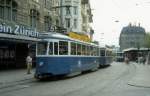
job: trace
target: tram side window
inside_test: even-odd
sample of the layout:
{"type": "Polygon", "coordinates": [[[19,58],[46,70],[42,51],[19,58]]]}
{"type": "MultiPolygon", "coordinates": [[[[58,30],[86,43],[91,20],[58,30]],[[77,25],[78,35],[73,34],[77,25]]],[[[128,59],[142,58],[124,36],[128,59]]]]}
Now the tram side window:
{"type": "Polygon", "coordinates": [[[50,42],[49,45],[49,55],[53,55],[53,42],[50,42]]]}
{"type": "Polygon", "coordinates": [[[107,49],[106,53],[106,56],[111,56],[112,55],[112,51],[108,51],[107,49]]]}
{"type": "Polygon", "coordinates": [[[76,51],[77,47],[76,48],[76,43],[72,43],[71,41],[71,55],[76,55],[76,51]]]}
{"type": "Polygon", "coordinates": [[[87,46],[87,55],[91,56],[90,55],[91,51],[90,49],[90,46],[87,46]]]}
{"type": "Polygon", "coordinates": [[[46,55],[47,45],[47,43],[38,43],[37,48],[37,54],[40,55],[46,55]]]}
{"type": "Polygon", "coordinates": [[[90,46],[90,55],[93,56],[93,46],[90,46]]]}
{"type": "Polygon", "coordinates": [[[100,56],[105,56],[105,50],[100,50],[100,56]]]}
{"type": "Polygon", "coordinates": [[[77,44],[77,55],[81,55],[81,44],[77,44]]]}
{"type": "Polygon", "coordinates": [[[82,55],[86,55],[86,46],[84,45],[82,45],[82,55]]]}
{"type": "Polygon", "coordinates": [[[54,55],[58,55],[58,42],[54,42],[54,55]]]}
{"type": "Polygon", "coordinates": [[[59,55],[68,55],[68,42],[64,41],[59,41],[59,55]]]}
{"type": "Polygon", "coordinates": [[[89,46],[85,45],[85,55],[88,55],[88,47],[89,46]]]}
{"type": "Polygon", "coordinates": [[[109,52],[110,51],[106,50],[106,56],[109,56],[109,52]]]}
{"type": "Polygon", "coordinates": [[[99,48],[97,48],[97,56],[99,56],[99,48]]]}
{"type": "Polygon", "coordinates": [[[96,49],[97,48],[93,47],[93,56],[96,56],[96,49]]]}
{"type": "Polygon", "coordinates": [[[94,56],[97,56],[97,50],[95,46],[94,49],[94,56]]]}

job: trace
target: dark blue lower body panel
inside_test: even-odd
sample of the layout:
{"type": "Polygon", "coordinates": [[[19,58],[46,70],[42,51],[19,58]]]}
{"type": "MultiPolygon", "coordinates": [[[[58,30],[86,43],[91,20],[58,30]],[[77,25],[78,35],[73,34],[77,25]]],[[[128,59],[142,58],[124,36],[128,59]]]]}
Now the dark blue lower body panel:
{"type": "Polygon", "coordinates": [[[97,57],[37,57],[36,60],[37,58],[36,71],[35,75],[37,75],[35,76],[47,74],[48,75],[58,75],[69,74],[75,72],[81,72],[89,70],[91,70],[98,67],[99,65],[99,58],[97,57]]]}
{"type": "Polygon", "coordinates": [[[99,62],[100,66],[104,66],[109,65],[112,63],[112,57],[111,56],[109,57],[105,56],[107,57],[104,56],[99,58],[99,62]]]}

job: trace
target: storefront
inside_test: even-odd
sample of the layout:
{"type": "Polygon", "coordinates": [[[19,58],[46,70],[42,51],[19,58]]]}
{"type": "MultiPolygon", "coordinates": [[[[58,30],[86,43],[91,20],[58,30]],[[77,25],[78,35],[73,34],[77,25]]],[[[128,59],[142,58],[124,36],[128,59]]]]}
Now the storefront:
{"type": "Polygon", "coordinates": [[[26,63],[25,58],[26,60],[26,56],[30,53],[31,55],[32,53],[33,61],[35,61],[35,45],[37,41],[38,43],[38,37],[39,33],[34,29],[32,29],[28,27],[21,25],[16,25],[3,22],[0,22],[0,70],[10,69],[11,68],[21,68],[25,67],[26,63]]]}

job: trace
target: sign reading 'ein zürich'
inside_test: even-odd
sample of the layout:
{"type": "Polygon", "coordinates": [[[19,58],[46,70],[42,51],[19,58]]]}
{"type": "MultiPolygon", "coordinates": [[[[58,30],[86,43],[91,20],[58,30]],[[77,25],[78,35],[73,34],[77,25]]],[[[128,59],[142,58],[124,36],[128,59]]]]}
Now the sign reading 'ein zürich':
{"type": "Polygon", "coordinates": [[[33,37],[37,38],[39,36],[39,32],[36,31],[36,29],[31,29],[33,28],[26,27],[22,25],[15,25],[11,26],[6,24],[7,23],[1,23],[0,26],[0,33],[11,34],[16,35],[20,35],[24,36],[33,37]]]}

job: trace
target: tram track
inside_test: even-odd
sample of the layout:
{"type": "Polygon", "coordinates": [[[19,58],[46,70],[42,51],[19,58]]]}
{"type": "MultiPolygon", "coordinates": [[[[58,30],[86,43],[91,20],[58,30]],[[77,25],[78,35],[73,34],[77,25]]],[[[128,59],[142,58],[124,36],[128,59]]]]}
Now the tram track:
{"type": "Polygon", "coordinates": [[[102,93],[109,90],[109,91],[113,91],[115,86],[119,86],[118,87],[123,85],[128,86],[127,83],[129,78],[130,78],[134,75],[136,67],[136,66],[132,64],[130,65],[125,65],[122,67],[127,67],[123,72],[116,77],[114,78],[109,79],[111,80],[104,80],[106,81],[100,84],[99,83],[98,84],[99,80],[89,84],[85,86],[83,86],[77,89],[71,91],[62,95],[63,96],[74,96],[81,95],[80,92],[81,94],[82,92],[82,96],[92,96],[98,93],[102,93]],[[122,85],[117,85],[120,84],[122,85]],[[131,67],[133,68],[130,68],[131,67]]]}
{"type": "MultiPolygon", "coordinates": [[[[116,85],[121,83],[120,87],[123,83],[124,84],[127,86],[130,86],[128,85],[127,84],[128,79],[132,77],[134,75],[135,71],[136,68],[134,64],[130,64],[132,65],[125,65],[121,66],[126,68],[120,73],[117,73],[119,75],[115,77],[111,76],[112,77],[114,77],[109,79],[111,80],[106,80],[106,82],[102,83],[101,84],[101,85],[96,84],[99,82],[101,82],[101,78],[97,79],[95,82],[91,82],[91,83],[88,81],[84,82],[88,84],[83,84],[83,85],[76,88],[75,86],[74,89],[70,89],[70,92],[68,89],[68,92],[61,95],[64,96],[75,96],[79,95],[79,93],[87,94],[82,96],[92,96],[94,94],[98,94],[96,93],[102,92],[102,93],[106,90],[113,90],[116,85]],[[89,94],[86,93],[88,89],[89,93],[90,92],[89,94]],[[92,90],[94,91],[89,91],[92,90]]],[[[51,83],[67,79],[65,78],[61,79],[54,79],[44,82],[46,81],[39,81],[35,79],[25,80],[10,86],[8,86],[4,88],[0,88],[0,94],[10,93],[14,91],[17,91],[22,90],[26,88],[39,87],[37,86],[45,85],[45,83],[51,83]]],[[[112,70],[114,70],[116,69],[113,69],[114,67],[112,69],[107,70],[107,72],[112,73],[108,71],[112,70]]],[[[103,71],[99,70],[98,72],[101,72],[101,74],[104,74],[103,71]]],[[[97,78],[94,75],[91,77],[97,78]]],[[[76,79],[80,81],[80,79],[78,78],[76,79]]],[[[84,76],[86,77],[85,75],[81,78],[83,79],[84,76]]],[[[118,67],[117,70],[119,70],[118,67]]],[[[116,73],[118,71],[114,72],[116,73]]],[[[59,82],[58,82],[58,83],[62,84],[59,82]]]]}
{"type": "MultiPolygon", "coordinates": [[[[11,83],[4,86],[0,87],[0,94],[8,93],[12,93],[11,92],[20,90],[31,87],[40,86],[44,83],[50,82],[48,83],[53,82],[55,82],[68,79],[71,78],[71,77],[62,77],[64,78],[57,76],[55,76],[51,78],[47,78],[47,80],[38,80],[34,78],[33,78],[22,80],[17,81],[13,82],[8,82],[11,83]]],[[[72,77],[73,79],[74,77],[75,76],[72,77]]]]}
{"type": "Polygon", "coordinates": [[[13,82],[9,82],[6,84],[2,84],[4,85],[0,87],[0,93],[5,93],[12,92],[13,91],[22,89],[27,88],[28,85],[34,84],[36,80],[33,78],[29,78],[31,79],[27,79],[13,82]]]}

